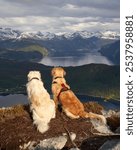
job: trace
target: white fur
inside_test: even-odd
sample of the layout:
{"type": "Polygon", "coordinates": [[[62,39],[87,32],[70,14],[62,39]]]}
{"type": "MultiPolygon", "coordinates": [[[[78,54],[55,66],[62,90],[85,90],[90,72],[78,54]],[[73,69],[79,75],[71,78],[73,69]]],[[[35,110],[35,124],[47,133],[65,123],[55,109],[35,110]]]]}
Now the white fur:
{"type": "MultiPolygon", "coordinates": [[[[97,116],[101,118],[103,124],[107,124],[107,122],[106,118],[102,115],[95,114],[97,115],[97,116]]],[[[94,113],[90,112],[88,113],[92,115],[93,114],[94,116],[94,113]]]]}
{"type": "Polygon", "coordinates": [[[50,99],[50,96],[46,89],[44,88],[43,83],[41,80],[41,77],[40,72],[36,71],[30,71],[28,75],[28,81],[27,86],[26,84],[27,90],[28,98],[30,102],[30,109],[32,112],[33,118],[33,122],[37,127],[38,131],[42,133],[46,132],[49,128],[49,126],[48,124],[52,118],[55,118],[55,105],[54,101],[50,99]],[[35,77],[39,79],[40,80],[34,79],[32,78],[36,78],[35,77]]]}
{"type": "Polygon", "coordinates": [[[66,114],[66,115],[72,119],[76,119],[80,117],[80,116],[73,115],[73,114],[66,109],[63,109],[66,114]]]}

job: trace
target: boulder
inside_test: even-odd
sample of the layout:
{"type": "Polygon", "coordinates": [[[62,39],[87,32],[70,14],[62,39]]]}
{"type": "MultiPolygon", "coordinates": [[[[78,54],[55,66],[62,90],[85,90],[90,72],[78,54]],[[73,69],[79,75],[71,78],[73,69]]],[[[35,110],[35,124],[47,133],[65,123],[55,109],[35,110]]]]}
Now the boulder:
{"type": "Polygon", "coordinates": [[[67,136],[63,135],[64,136],[55,137],[47,139],[42,140],[38,143],[40,144],[36,144],[36,142],[34,141],[29,141],[29,142],[24,144],[23,146],[20,146],[18,147],[22,150],[26,149],[31,150],[58,150],[62,149],[65,145],[67,141],[67,136]]]}
{"type": "Polygon", "coordinates": [[[113,133],[110,129],[108,125],[103,123],[102,122],[95,119],[91,119],[91,122],[95,130],[96,129],[99,133],[103,134],[112,135],[113,133]]]}
{"type": "Polygon", "coordinates": [[[114,116],[116,117],[120,117],[120,112],[118,111],[111,110],[105,111],[107,110],[103,110],[101,111],[102,113],[106,118],[114,116]]]}
{"type": "Polygon", "coordinates": [[[65,136],[58,136],[60,137],[55,137],[47,139],[40,141],[40,143],[33,149],[36,150],[54,150],[58,149],[58,150],[62,149],[65,145],[67,141],[67,137],[65,136]]]}
{"type": "Polygon", "coordinates": [[[100,150],[120,150],[120,140],[118,139],[112,139],[114,140],[109,140],[104,143],[99,149],[100,150]]]}

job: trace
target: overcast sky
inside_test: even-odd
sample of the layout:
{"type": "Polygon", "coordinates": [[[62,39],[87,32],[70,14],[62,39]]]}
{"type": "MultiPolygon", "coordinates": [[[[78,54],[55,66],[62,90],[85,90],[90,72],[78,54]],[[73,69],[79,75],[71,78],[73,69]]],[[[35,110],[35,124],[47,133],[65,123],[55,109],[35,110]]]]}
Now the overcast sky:
{"type": "Polygon", "coordinates": [[[10,27],[14,29],[17,29],[25,31],[42,31],[55,33],[66,32],[71,32],[84,30],[91,31],[101,31],[108,30],[119,31],[120,15],[120,0],[0,0],[0,27],[10,27]]]}

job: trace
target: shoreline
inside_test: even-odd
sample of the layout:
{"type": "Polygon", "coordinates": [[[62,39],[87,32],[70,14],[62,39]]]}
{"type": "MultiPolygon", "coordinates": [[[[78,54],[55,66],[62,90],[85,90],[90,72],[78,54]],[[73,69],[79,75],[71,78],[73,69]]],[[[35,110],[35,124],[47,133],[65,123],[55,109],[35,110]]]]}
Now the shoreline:
{"type": "MultiPolygon", "coordinates": [[[[105,98],[93,96],[81,94],[76,94],[76,95],[80,100],[82,102],[96,102],[100,104],[106,108],[104,109],[112,109],[116,110],[115,109],[119,110],[120,108],[120,101],[114,100],[116,99],[112,99],[106,100],[105,98]]],[[[5,93],[3,97],[3,95],[0,95],[1,104],[0,107],[11,107],[15,105],[21,104],[25,104],[29,103],[28,99],[27,98],[27,94],[25,93],[18,93],[14,94],[6,94],[5,96],[5,93]]],[[[52,99],[52,95],[50,95],[51,97],[52,99]]]]}

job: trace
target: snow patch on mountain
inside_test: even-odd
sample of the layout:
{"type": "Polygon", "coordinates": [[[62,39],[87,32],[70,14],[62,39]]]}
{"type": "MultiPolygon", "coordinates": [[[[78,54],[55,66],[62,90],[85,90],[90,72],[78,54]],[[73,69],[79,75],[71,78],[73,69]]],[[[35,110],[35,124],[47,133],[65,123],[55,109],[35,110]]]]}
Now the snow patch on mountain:
{"type": "Polygon", "coordinates": [[[0,28],[0,38],[1,40],[10,39],[16,39],[21,33],[21,32],[17,30],[13,30],[10,28],[0,28]]]}
{"type": "Polygon", "coordinates": [[[102,33],[102,38],[109,39],[119,39],[120,35],[119,33],[112,31],[106,31],[102,33]]]}
{"type": "Polygon", "coordinates": [[[93,37],[101,38],[108,39],[119,39],[120,38],[120,34],[118,32],[110,31],[98,32],[100,31],[95,32],[81,31],[76,31],[78,32],[70,33],[59,33],[58,36],[62,36],[68,39],[72,39],[76,37],[80,37],[84,39],[87,39],[93,37]]]}
{"type": "Polygon", "coordinates": [[[120,35],[118,32],[112,31],[96,32],[80,31],[75,32],[71,33],[60,33],[56,34],[48,32],[39,32],[41,31],[35,32],[22,32],[18,30],[13,30],[10,28],[0,28],[0,38],[1,40],[16,39],[16,40],[27,39],[44,40],[50,40],[55,38],[60,39],[64,38],[69,39],[73,39],[79,37],[85,39],[91,38],[94,37],[108,39],[119,39],[120,35]]]}

